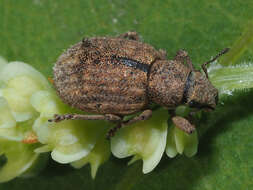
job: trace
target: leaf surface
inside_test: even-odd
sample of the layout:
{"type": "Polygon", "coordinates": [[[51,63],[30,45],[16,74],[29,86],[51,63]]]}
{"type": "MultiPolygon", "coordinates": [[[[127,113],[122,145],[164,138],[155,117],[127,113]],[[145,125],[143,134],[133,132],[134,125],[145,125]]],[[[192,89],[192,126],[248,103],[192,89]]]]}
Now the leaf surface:
{"type": "MultiPolygon", "coordinates": [[[[60,1],[40,0],[0,0],[0,54],[9,61],[22,61],[32,65],[47,77],[52,77],[52,67],[58,56],[71,45],[76,43],[84,37],[95,36],[118,35],[129,30],[135,30],[141,34],[143,41],[151,44],[158,49],[165,49],[170,59],[174,56],[177,50],[182,48],[187,50],[197,68],[206,61],[226,47],[230,47],[237,43],[244,31],[248,34],[251,30],[247,29],[250,25],[253,15],[253,0],[236,0],[226,1],[222,0],[202,1],[194,0],[190,1],[178,0],[145,0],[141,1],[129,0],[104,0],[84,1],[78,0],[72,1],[64,0],[60,1]]],[[[95,180],[91,179],[89,164],[78,171],[69,166],[57,164],[51,160],[46,170],[34,178],[23,179],[19,178],[4,184],[0,184],[0,189],[21,190],[31,190],[35,188],[39,190],[72,189],[139,189],[153,189],[157,190],[168,189],[218,189],[222,190],[253,189],[253,183],[253,107],[253,90],[245,92],[235,92],[233,96],[229,96],[222,99],[221,104],[215,112],[206,114],[202,118],[199,125],[200,140],[198,154],[192,158],[181,156],[171,159],[165,156],[154,171],[146,175],[141,174],[141,161],[127,167],[128,158],[120,160],[113,157],[99,169],[95,180]]],[[[253,60],[253,51],[252,44],[245,43],[244,53],[240,51],[239,55],[225,60],[231,60],[236,64],[244,61],[249,62],[253,60]]]]}

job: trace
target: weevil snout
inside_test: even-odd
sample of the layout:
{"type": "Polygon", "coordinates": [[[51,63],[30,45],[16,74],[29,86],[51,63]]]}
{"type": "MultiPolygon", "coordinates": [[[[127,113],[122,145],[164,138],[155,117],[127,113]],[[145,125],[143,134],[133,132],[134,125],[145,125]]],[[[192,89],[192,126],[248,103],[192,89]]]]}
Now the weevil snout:
{"type": "Polygon", "coordinates": [[[215,109],[217,104],[218,104],[218,91],[205,76],[201,73],[197,71],[195,72],[193,72],[193,79],[190,85],[188,92],[187,105],[188,103],[189,107],[201,109],[203,109],[207,111],[210,111],[215,109]]]}

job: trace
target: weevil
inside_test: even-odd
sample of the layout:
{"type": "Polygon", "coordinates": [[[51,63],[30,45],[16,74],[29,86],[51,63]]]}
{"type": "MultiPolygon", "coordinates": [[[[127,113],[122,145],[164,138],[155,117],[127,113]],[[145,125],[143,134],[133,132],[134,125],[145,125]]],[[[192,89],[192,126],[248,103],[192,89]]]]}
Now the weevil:
{"type": "Polygon", "coordinates": [[[57,122],[70,119],[74,120],[78,119],[83,120],[107,120],[115,123],[115,127],[108,131],[108,137],[112,137],[119,128],[129,125],[138,121],[149,119],[152,115],[151,103],[155,103],[168,109],[172,116],[172,120],[177,127],[188,133],[192,133],[196,128],[188,119],[175,115],[174,111],[177,106],[184,104],[197,109],[213,110],[216,106],[218,102],[218,90],[211,83],[208,79],[206,65],[214,61],[220,56],[228,51],[228,47],[212,59],[202,65],[204,74],[195,69],[187,52],[183,50],[179,50],[173,60],[167,60],[167,56],[164,50],[157,50],[150,45],[140,41],[139,35],[135,32],[128,32],[115,37],[103,37],[85,38],[80,42],[74,45],[62,54],[54,66],[54,84],[60,98],[66,103],[73,107],[86,112],[94,113],[96,115],[74,114],[55,115],[49,122],[57,122]],[[124,116],[136,113],[141,112],[140,114],[129,120],[123,120],[124,116]]]}

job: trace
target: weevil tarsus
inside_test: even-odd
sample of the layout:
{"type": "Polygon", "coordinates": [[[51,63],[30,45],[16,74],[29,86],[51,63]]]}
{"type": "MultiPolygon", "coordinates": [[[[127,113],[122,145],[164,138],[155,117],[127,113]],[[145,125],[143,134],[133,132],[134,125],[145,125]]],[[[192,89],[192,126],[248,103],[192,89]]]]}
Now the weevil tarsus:
{"type": "Polygon", "coordinates": [[[115,133],[122,127],[122,123],[121,122],[117,122],[116,126],[112,128],[107,132],[106,139],[109,140],[110,140],[111,137],[115,136],[115,133]]]}
{"type": "Polygon", "coordinates": [[[126,121],[120,122],[114,127],[108,131],[107,135],[107,139],[108,139],[114,136],[117,131],[121,128],[127,126],[128,126],[135,123],[139,121],[142,121],[147,120],[152,117],[152,110],[148,109],[146,110],[145,110],[140,114],[131,119],[130,119],[126,121]]]}
{"type": "Polygon", "coordinates": [[[139,115],[138,115],[135,117],[122,123],[124,126],[125,126],[138,122],[138,121],[142,121],[147,120],[152,117],[152,110],[148,109],[146,110],[145,110],[139,115]]]}

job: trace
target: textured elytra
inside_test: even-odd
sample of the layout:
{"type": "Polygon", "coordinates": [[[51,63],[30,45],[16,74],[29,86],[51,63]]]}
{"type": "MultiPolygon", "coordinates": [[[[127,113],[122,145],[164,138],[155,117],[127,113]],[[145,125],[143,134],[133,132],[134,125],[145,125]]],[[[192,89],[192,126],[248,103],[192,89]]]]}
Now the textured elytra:
{"type": "Polygon", "coordinates": [[[90,38],[76,44],[61,55],[54,67],[54,83],[59,94],[63,101],[76,108],[89,112],[104,114],[108,113],[113,114],[124,115],[134,113],[144,109],[147,107],[149,102],[147,90],[148,86],[148,76],[151,65],[157,60],[165,59],[163,52],[155,50],[152,46],[138,41],[118,38],[90,38]]]}

